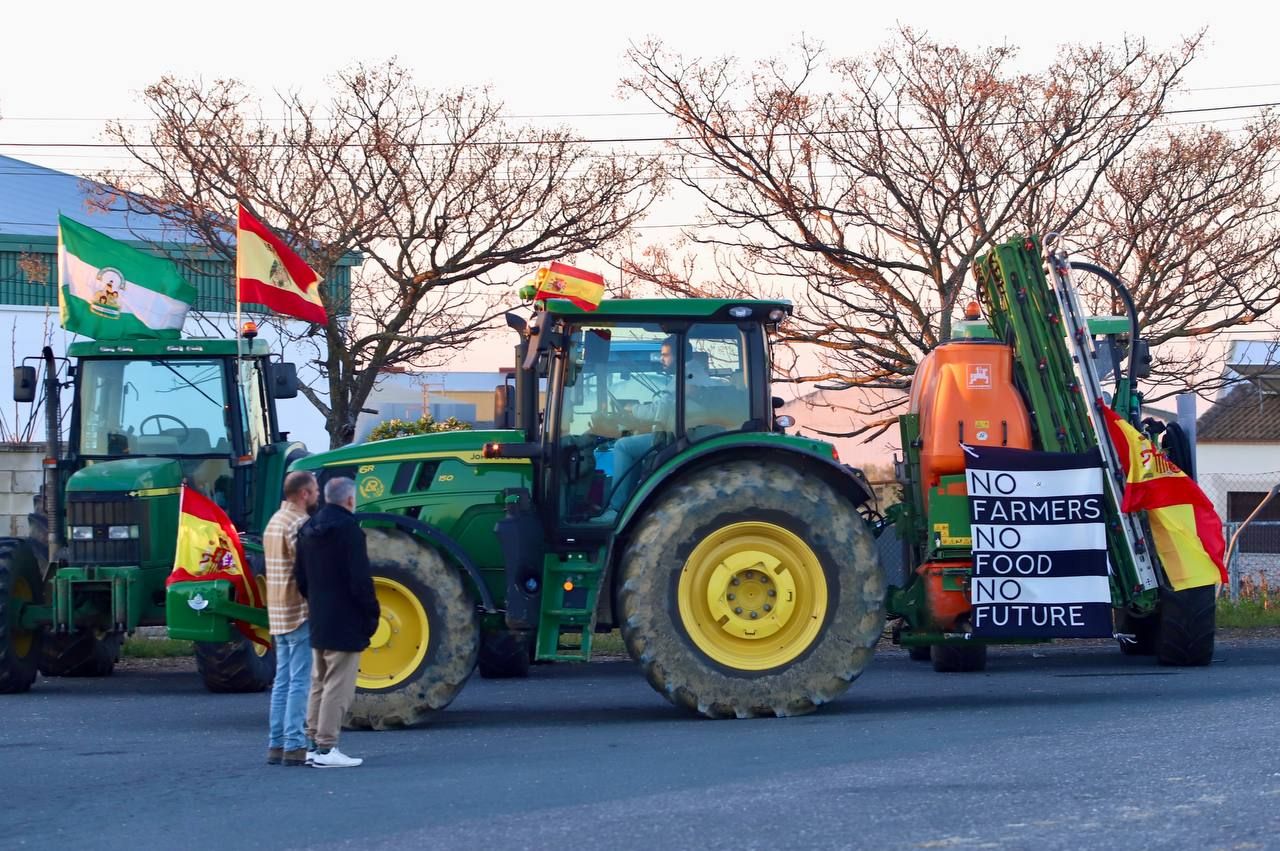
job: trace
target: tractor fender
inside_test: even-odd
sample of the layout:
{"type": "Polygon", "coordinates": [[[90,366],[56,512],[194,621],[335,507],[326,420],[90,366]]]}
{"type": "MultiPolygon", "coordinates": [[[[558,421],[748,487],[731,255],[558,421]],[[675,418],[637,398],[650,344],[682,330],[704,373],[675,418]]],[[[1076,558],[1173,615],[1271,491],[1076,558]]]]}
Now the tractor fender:
{"type": "MultiPolygon", "coordinates": [[[[757,458],[766,455],[822,477],[840,491],[846,493],[856,506],[862,505],[874,496],[860,470],[840,463],[828,454],[801,448],[793,444],[764,439],[737,439],[730,442],[712,439],[696,445],[660,467],[658,471],[647,479],[625,507],[615,531],[615,538],[624,537],[627,529],[668,482],[691,471],[742,456],[757,458]]],[[[814,446],[827,446],[816,442],[814,446]]]]}
{"type": "Polygon", "coordinates": [[[605,562],[606,575],[602,579],[602,588],[609,588],[609,593],[600,593],[597,614],[600,620],[613,623],[616,610],[616,589],[614,580],[617,556],[625,546],[630,528],[669,483],[691,472],[741,457],[759,458],[765,456],[782,461],[808,473],[820,476],[840,492],[847,494],[856,507],[874,499],[874,495],[860,470],[840,463],[819,447],[829,450],[829,446],[815,441],[812,449],[768,439],[750,439],[718,440],[713,438],[695,446],[660,467],[658,471],[647,479],[626,506],[609,541],[605,562]]]}
{"type": "Polygon", "coordinates": [[[357,512],[353,515],[359,521],[372,521],[391,524],[404,531],[424,539],[430,543],[466,572],[480,596],[482,611],[489,615],[498,612],[491,593],[483,580],[479,568],[457,541],[437,527],[411,517],[397,514],[373,512],[357,512]]]}

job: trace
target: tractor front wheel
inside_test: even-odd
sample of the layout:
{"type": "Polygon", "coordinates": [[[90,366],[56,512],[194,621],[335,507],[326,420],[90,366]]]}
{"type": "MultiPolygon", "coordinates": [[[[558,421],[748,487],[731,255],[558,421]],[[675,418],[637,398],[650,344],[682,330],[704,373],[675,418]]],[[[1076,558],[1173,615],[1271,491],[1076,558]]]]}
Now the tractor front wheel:
{"type": "Polygon", "coordinates": [[[20,539],[0,539],[0,694],[25,692],[29,690],[37,675],[44,630],[22,628],[19,624],[20,611],[24,604],[41,604],[43,597],[43,586],[36,558],[27,542],[20,539]]]}
{"type": "MultiPolygon", "coordinates": [[[[264,691],[272,685],[275,676],[276,658],[273,645],[259,643],[246,636],[238,634],[233,640],[225,643],[210,643],[198,642],[194,645],[197,669],[208,691],[216,693],[248,693],[264,691]]],[[[248,555],[248,566],[265,599],[265,560],[255,552],[248,555]]]]}
{"type": "Polygon", "coordinates": [[[478,671],[483,678],[490,679],[523,678],[528,677],[533,653],[533,633],[506,630],[483,633],[481,639],[478,660],[478,671]]]}
{"type": "Polygon", "coordinates": [[[385,529],[365,529],[375,592],[381,607],[379,624],[360,660],[356,696],[346,723],[355,728],[385,729],[418,725],[452,702],[476,666],[480,636],[476,606],[459,571],[443,560],[439,553],[405,532],[385,529]]]}
{"type": "Polygon", "coordinates": [[[121,634],[111,633],[99,637],[93,630],[81,630],[68,635],[46,635],[43,650],[39,660],[40,671],[47,676],[72,677],[109,677],[118,659],[121,645],[121,634]]]}
{"type": "Polygon", "coordinates": [[[867,665],[883,629],[885,587],[873,539],[853,503],[825,481],[780,462],[742,459],[691,474],[671,487],[638,523],[622,559],[618,597],[624,638],[630,655],[640,663],[651,685],[675,704],[713,718],[799,715],[840,696],[867,665]]]}

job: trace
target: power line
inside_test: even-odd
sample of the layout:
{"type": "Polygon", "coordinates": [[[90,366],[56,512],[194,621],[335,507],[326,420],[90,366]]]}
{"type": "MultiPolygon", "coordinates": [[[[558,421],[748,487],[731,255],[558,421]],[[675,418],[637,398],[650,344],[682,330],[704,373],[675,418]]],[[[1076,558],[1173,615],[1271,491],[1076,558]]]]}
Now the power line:
{"type": "MultiPolygon", "coordinates": [[[[694,136],[659,135],[655,136],[624,136],[571,139],[508,139],[465,141],[428,141],[412,143],[416,147],[472,147],[539,146],[551,144],[621,144],[686,142],[699,140],[694,136]]],[[[239,144],[198,142],[182,146],[169,143],[138,142],[134,143],[104,142],[0,142],[0,147],[103,149],[166,149],[184,147],[199,149],[236,147],[262,149],[298,147],[292,142],[268,142],[239,144]]],[[[871,131],[855,130],[818,130],[802,132],[791,131],[772,133],[724,133],[720,136],[731,139],[778,138],[866,134],[871,131]]],[[[1162,110],[1154,113],[1158,117],[1251,109],[1256,110],[1280,106],[1280,101],[1162,110]]],[[[1039,123],[1030,119],[989,122],[988,127],[1026,126],[1039,123]]],[[[890,133],[906,133],[939,129],[934,124],[891,128],[890,133]]],[[[353,148],[364,147],[364,143],[343,143],[322,147],[353,148]]],[[[1141,117],[1136,113],[1103,117],[1113,120],[1141,117]]]]}
{"type": "MultiPolygon", "coordinates": [[[[659,110],[646,111],[633,111],[557,112],[545,113],[513,114],[501,113],[494,117],[500,120],[576,119],[589,118],[663,117],[669,114],[659,110]]],[[[103,123],[113,121],[129,123],[154,123],[164,120],[153,116],[145,116],[124,118],[112,117],[65,116],[5,116],[0,116],[4,121],[23,122],[60,122],[103,123]]],[[[1187,93],[1270,88],[1280,88],[1280,82],[1237,84],[1220,86],[1194,87],[1180,90],[1187,93]]],[[[286,122],[302,119],[294,116],[276,116],[258,119],[265,122],[286,122]]],[[[335,122],[341,120],[335,116],[308,119],[314,121],[335,122]]],[[[723,111],[733,114],[738,114],[752,110],[736,109],[723,111]]],[[[445,118],[432,118],[431,121],[445,121],[445,118]]]]}

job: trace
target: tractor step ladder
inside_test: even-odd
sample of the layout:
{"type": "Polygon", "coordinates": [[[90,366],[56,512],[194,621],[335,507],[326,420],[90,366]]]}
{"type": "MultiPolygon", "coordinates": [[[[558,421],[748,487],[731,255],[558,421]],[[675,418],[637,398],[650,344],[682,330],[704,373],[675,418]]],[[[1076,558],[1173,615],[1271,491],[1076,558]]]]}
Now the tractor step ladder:
{"type": "MultiPolygon", "coordinates": [[[[1080,390],[1103,462],[1108,474],[1105,479],[1111,501],[1118,507],[1121,503],[1127,474],[1111,439],[1100,407],[1104,392],[1096,367],[1098,355],[1087,327],[1087,317],[1081,309],[1079,297],[1070,276],[1071,267],[1065,251],[1046,246],[1045,257],[1048,264],[1060,315],[1064,321],[1080,390]]],[[[1158,586],[1157,574],[1145,542],[1146,537],[1136,516],[1119,512],[1121,532],[1142,589],[1150,589],[1158,586]]]]}
{"type": "Polygon", "coordinates": [[[545,661],[588,661],[590,656],[599,586],[602,573],[600,566],[580,553],[573,553],[561,561],[557,556],[549,555],[544,562],[544,584],[535,658],[545,661]],[[566,644],[565,638],[577,639],[566,644]]]}

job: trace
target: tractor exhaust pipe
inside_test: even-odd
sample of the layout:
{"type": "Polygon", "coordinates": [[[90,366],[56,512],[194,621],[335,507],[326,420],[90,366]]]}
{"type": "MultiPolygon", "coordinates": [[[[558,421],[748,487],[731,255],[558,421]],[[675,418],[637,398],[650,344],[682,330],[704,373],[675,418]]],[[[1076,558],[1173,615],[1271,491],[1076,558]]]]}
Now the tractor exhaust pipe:
{"type": "Polygon", "coordinates": [[[48,519],[47,545],[49,562],[53,562],[61,545],[61,531],[63,526],[62,507],[59,495],[60,436],[61,432],[60,413],[60,386],[57,375],[57,364],[52,348],[46,345],[42,350],[45,371],[46,455],[43,461],[43,491],[45,515],[48,519]]]}

